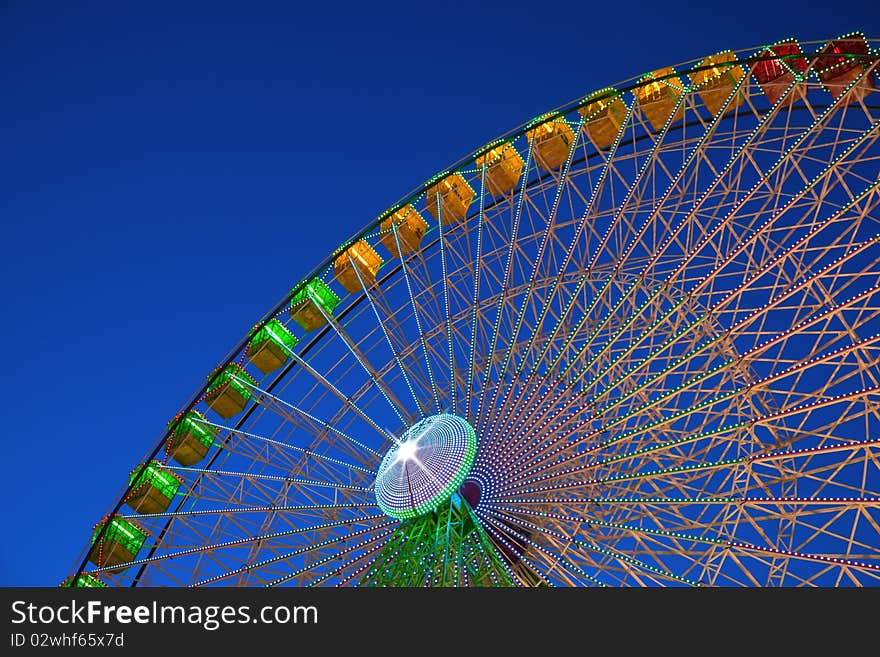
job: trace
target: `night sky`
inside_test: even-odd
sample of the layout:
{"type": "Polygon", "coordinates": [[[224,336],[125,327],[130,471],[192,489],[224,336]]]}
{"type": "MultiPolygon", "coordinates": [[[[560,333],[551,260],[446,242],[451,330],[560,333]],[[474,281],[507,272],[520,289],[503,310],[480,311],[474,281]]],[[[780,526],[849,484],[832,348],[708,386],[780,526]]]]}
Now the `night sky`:
{"type": "Polygon", "coordinates": [[[169,421],[246,331],[318,262],[397,199],[476,148],[542,112],[632,76],[727,49],[751,48],[792,36],[804,41],[832,38],[855,29],[880,38],[880,8],[871,0],[847,2],[686,2],[418,3],[33,2],[0,0],[0,279],[3,285],[2,344],[6,352],[2,390],[4,540],[0,541],[0,585],[56,586],[78,562],[93,525],[116,502],[130,471],[154,445],[169,421]]]}

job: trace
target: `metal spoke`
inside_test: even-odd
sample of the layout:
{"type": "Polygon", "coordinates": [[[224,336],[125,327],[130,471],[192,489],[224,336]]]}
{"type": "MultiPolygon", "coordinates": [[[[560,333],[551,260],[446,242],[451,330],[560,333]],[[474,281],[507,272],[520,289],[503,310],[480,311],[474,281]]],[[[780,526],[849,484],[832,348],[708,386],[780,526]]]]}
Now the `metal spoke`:
{"type": "Polygon", "coordinates": [[[880,117],[877,43],[856,33],[821,42],[784,41],[752,51],[726,51],[624,81],[524,123],[434,176],[384,211],[360,209],[373,219],[319,264],[233,348],[136,466],[85,548],[71,577],[116,586],[880,586],[880,117]]]}

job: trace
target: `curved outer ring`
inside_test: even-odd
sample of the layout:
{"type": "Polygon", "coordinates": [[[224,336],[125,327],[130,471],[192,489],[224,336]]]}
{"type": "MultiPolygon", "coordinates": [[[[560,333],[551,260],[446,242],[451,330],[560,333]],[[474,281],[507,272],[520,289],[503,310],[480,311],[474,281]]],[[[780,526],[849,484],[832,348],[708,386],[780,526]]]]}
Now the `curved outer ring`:
{"type": "MultiPolygon", "coordinates": [[[[332,264],[336,255],[349,245],[365,236],[396,210],[424,193],[428,188],[447,175],[452,174],[472,163],[500,142],[514,140],[536,125],[536,119],[531,119],[487,143],[471,154],[462,158],[426,181],[400,199],[346,241],[306,275],[274,306],[253,327],[258,329],[286,308],[295,294],[309,282],[332,264]]],[[[630,92],[656,80],[646,80],[640,74],[610,87],[605,87],[538,115],[552,121],[555,116],[568,113],[594,101],[630,92]]],[[[222,369],[239,356],[248,344],[250,331],[227,353],[214,372],[198,391],[194,393],[178,413],[182,414],[191,410],[202,398],[222,369]]],[[[812,60],[823,54],[819,48],[785,56],[763,54],[776,43],[752,48],[733,51],[735,55],[758,50],[756,55],[738,58],[731,62],[731,66],[796,57],[812,60]]],[[[713,68],[714,65],[697,66],[693,65],[705,58],[701,57],[673,66],[674,72],[666,77],[679,78],[685,75],[713,68]]],[[[172,433],[169,426],[154,447],[143,460],[143,464],[138,472],[160,453],[172,433]]],[[[867,45],[878,44],[866,55],[851,56],[866,61],[880,60],[880,43],[875,39],[866,39],[867,45]]],[[[117,514],[131,490],[131,485],[126,485],[115,504],[104,518],[117,514]]],[[[81,562],[71,576],[76,577],[85,572],[91,545],[91,540],[83,549],[81,562]]],[[[800,46],[811,45],[824,46],[829,40],[798,42],[800,46]]],[[[105,523],[96,540],[100,540],[109,523],[105,523]]],[[[246,410],[236,427],[250,415],[246,410]]],[[[136,585],[140,573],[133,579],[132,586],[136,585]]],[[[303,349],[307,349],[313,344],[311,340],[303,349]]]]}

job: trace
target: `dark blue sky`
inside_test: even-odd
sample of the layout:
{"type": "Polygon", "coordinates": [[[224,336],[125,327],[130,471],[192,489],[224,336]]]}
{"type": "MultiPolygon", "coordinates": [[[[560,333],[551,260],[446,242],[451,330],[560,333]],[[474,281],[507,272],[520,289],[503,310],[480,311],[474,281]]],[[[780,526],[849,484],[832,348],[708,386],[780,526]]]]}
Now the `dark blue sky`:
{"type": "Polygon", "coordinates": [[[2,339],[6,373],[0,384],[6,464],[2,481],[4,524],[0,552],[0,585],[55,585],[69,572],[95,523],[119,495],[128,473],[163,432],[165,424],[249,327],[330,251],[406,192],[494,137],[551,108],[631,76],[729,48],[750,48],[791,36],[804,40],[825,39],[856,29],[880,37],[880,10],[872,0],[849,2],[682,2],[424,3],[22,2],[0,0],[0,277],[3,287],[2,339]]]}

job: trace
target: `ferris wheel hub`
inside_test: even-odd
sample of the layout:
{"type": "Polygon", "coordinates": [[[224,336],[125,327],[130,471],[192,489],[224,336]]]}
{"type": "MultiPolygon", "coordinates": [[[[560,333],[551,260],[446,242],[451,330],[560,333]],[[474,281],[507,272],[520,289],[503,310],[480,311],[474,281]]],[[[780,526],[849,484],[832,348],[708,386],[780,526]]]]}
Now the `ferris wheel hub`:
{"type": "Polygon", "coordinates": [[[414,518],[431,512],[450,499],[464,481],[473,465],[476,451],[476,432],[467,420],[453,414],[441,413],[418,421],[397,438],[382,460],[375,481],[375,495],[380,509],[389,516],[400,519],[414,518]]]}

